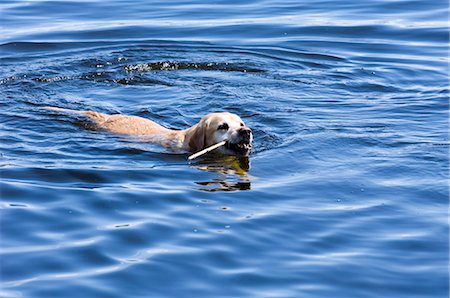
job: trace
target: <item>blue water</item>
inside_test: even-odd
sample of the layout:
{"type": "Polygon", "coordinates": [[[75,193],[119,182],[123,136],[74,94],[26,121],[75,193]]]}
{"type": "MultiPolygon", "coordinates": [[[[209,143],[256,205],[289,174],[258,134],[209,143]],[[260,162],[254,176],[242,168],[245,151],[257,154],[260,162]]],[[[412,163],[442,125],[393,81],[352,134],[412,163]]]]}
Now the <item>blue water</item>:
{"type": "Polygon", "coordinates": [[[0,57],[1,275],[1,297],[449,297],[448,156],[448,113],[449,109],[447,1],[381,0],[357,1],[284,1],[268,0],[211,2],[192,0],[162,1],[91,0],[77,1],[3,1],[0,5],[1,34],[0,57]],[[94,130],[84,119],[42,109],[49,106],[142,116],[172,128],[183,129],[197,122],[206,112],[227,111],[239,114],[254,131],[254,150],[249,158],[210,156],[189,164],[187,155],[171,153],[155,145],[94,130]]]}

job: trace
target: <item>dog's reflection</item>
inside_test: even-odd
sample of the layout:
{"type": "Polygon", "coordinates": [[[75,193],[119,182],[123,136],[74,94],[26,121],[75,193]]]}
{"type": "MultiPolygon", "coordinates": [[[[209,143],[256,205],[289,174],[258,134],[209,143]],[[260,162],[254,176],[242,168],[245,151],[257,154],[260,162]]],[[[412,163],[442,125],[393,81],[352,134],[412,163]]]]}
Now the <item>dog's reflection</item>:
{"type": "Polygon", "coordinates": [[[248,157],[244,156],[225,156],[211,155],[204,159],[191,165],[193,167],[200,170],[210,172],[219,173],[218,177],[211,181],[195,182],[200,186],[196,189],[209,192],[226,191],[232,191],[251,190],[251,178],[248,174],[250,167],[250,162],[248,157]]]}

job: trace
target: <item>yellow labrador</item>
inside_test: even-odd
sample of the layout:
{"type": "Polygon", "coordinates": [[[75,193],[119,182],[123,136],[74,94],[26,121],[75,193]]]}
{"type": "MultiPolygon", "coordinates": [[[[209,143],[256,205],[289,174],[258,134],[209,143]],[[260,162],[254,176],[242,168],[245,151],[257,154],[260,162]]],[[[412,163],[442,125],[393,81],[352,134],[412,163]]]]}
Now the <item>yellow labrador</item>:
{"type": "Polygon", "coordinates": [[[81,111],[65,109],[54,107],[45,107],[48,109],[60,112],[80,114],[87,117],[100,129],[119,134],[139,136],[144,140],[160,144],[175,150],[184,150],[194,152],[199,151],[205,148],[222,141],[226,141],[225,145],[217,149],[220,153],[227,154],[247,156],[251,151],[253,138],[251,129],[247,127],[240,117],[234,114],[226,112],[216,113],[211,113],[203,117],[198,123],[187,129],[183,130],[172,130],[164,127],[150,120],[141,117],[118,114],[110,115],[92,111],[81,111]]]}

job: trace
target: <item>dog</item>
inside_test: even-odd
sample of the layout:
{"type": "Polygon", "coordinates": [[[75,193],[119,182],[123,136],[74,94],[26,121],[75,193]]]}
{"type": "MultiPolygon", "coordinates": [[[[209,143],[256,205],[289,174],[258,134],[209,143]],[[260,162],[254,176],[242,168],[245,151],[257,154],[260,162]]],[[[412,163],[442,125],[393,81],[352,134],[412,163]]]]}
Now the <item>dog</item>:
{"type": "Polygon", "coordinates": [[[96,128],[117,134],[133,136],[139,136],[142,140],[160,144],[175,151],[183,151],[196,152],[222,141],[226,141],[225,145],[215,151],[226,155],[247,156],[251,153],[253,137],[252,131],[239,116],[226,112],[219,112],[207,114],[196,124],[189,128],[182,130],[173,130],[162,126],[148,119],[142,117],[119,114],[110,115],[93,111],[83,111],[66,109],[55,107],[44,107],[47,109],[59,112],[76,114],[84,116],[93,122],[96,128]]]}

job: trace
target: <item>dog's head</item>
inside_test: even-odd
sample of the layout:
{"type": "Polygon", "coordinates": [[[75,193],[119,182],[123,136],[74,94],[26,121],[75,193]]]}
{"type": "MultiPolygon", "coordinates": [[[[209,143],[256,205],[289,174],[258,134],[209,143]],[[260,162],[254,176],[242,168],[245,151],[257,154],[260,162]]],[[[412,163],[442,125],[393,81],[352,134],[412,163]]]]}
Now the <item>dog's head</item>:
{"type": "Polygon", "coordinates": [[[189,135],[189,146],[192,151],[198,151],[222,141],[226,140],[226,145],[216,149],[223,154],[229,154],[246,156],[251,152],[253,138],[251,129],[247,127],[240,117],[234,114],[226,112],[219,113],[212,113],[205,116],[193,127],[189,135]]]}

